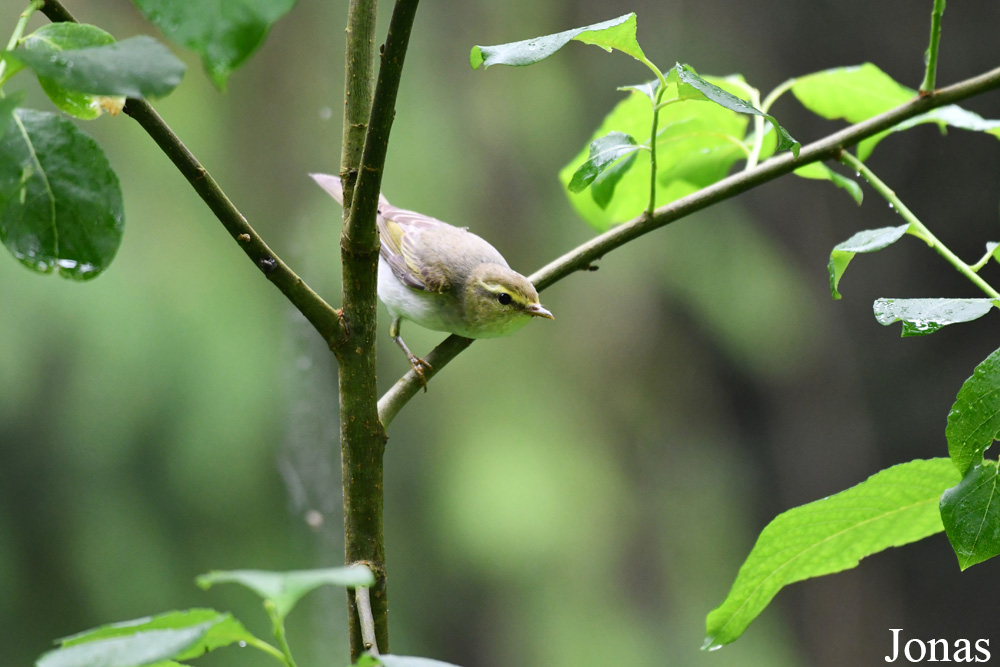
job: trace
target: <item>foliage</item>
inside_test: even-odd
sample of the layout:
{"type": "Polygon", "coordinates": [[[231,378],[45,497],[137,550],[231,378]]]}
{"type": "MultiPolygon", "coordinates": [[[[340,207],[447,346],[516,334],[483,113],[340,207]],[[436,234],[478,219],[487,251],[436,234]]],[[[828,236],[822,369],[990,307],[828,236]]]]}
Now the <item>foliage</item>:
{"type": "MultiPolygon", "coordinates": [[[[653,220],[661,208],[723,181],[738,164],[748,173],[776,154],[788,150],[797,176],[830,181],[862,204],[859,182],[812,158],[799,160],[803,145],[768,111],[785,91],[818,116],[861,123],[910,103],[919,94],[893,80],[873,64],[836,68],[791,79],[764,96],[741,76],[712,77],[680,63],[664,70],[650,61],[637,41],[635,13],[534,39],[472,48],[471,67],[534,65],[575,41],[626,54],[650,69],[653,79],[623,88],[625,95],[559,176],[570,202],[587,222],[603,232],[636,219],[653,220]]],[[[1000,435],[1000,349],[980,364],[958,393],[946,429],[949,459],[917,460],[891,466],[851,489],[780,514],[762,531],[724,602],[708,615],[705,647],[717,648],[738,638],[785,584],[854,567],[868,556],[945,530],[963,570],[1000,553],[1000,512],[995,501],[999,464],[984,453],[1000,435]]],[[[85,281],[102,273],[114,259],[123,236],[123,204],[118,178],[98,144],[61,115],[21,107],[22,95],[0,96],[0,239],[16,259],[34,271],[85,281]]],[[[171,665],[235,643],[252,646],[294,667],[284,628],[285,619],[303,595],[324,584],[363,589],[377,582],[370,568],[354,566],[316,571],[269,572],[249,570],[208,573],[197,580],[202,587],[238,582],[262,597],[278,647],[258,639],[229,614],[196,608],[107,625],[59,640],[60,646],[39,658],[41,667],[171,665]]],[[[44,4],[31,1],[0,60],[0,88],[22,71],[33,73],[56,109],[84,121],[121,111],[126,98],[156,98],[169,94],[180,82],[185,69],[166,47],[146,35],[118,41],[98,27],[64,22],[23,35],[28,18],[44,4]]],[[[861,140],[855,157],[841,148],[839,162],[871,185],[905,221],[903,225],[860,231],[832,249],[828,267],[832,298],[840,299],[839,284],[855,254],[880,251],[909,234],[923,240],[988,296],[980,299],[879,299],[873,306],[879,324],[902,323],[903,336],[923,335],[986,315],[1000,300],[1000,295],[977,275],[1000,246],[991,240],[985,256],[972,266],[957,258],[864,163],[885,137],[926,123],[1000,136],[1000,124],[952,104],[938,106],[861,140]]],[[[172,0],[135,0],[136,5],[170,38],[198,52],[215,85],[222,90],[230,74],[258,48],[273,24],[294,6],[294,1],[229,0],[227,12],[212,12],[206,5],[172,0]]],[[[428,659],[373,652],[360,656],[357,666],[415,667],[447,664],[428,659]]],[[[932,96],[939,32],[933,31],[922,95],[932,96]]],[[[259,268],[269,274],[280,262],[269,254],[259,268]]],[[[243,244],[255,240],[245,232],[237,237],[243,244]]]]}
{"type": "MultiPolygon", "coordinates": [[[[871,64],[837,68],[788,80],[760,101],[760,93],[738,76],[712,82],[680,63],[664,76],[634,42],[633,14],[615,20],[533,40],[472,49],[473,67],[479,63],[524,65],[545,58],[572,39],[619,48],[651,68],[658,78],[651,83],[628,87],[629,96],[608,115],[588,145],[560,174],[570,201],[589,222],[603,231],[640,214],[653,215],[655,204],[674,201],[723,179],[741,158],[748,170],[774,150],[790,149],[797,158],[800,146],[767,110],[788,90],[809,110],[825,118],[861,123],[906,103],[918,95],[871,64]],[[757,124],[750,132],[737,114],[756,116],[757,124]],[[776,131],[777,141],[763,141],[771,129],[776,131]],[[710,101],[723,108],[708,107],[690,102],[710,101]],[[603,31],[612,32],[605,40],[592,36],[603,31]]],[[[945,530],[963,569],[1000,553],[1000,516],[994,498],[998,474],[997,461],[983,460],[983,452],[1000,434],[993,405],[1000,386],[995,352],[963,387],[949,417],[948,443],[951,459],[965,477],[960,483],[947,459],[912,461],[884,470],[854,488],[782,514],[765,527],[725,601],[708,615],[705,648],[717,648],[736,639],[782,587],[792,582],[853,567],[864,557],[945,530]]],[[[859,142],[856,158],[843,150],[839,160],[869,182],[907,222],[900,226],[861,231],[832,250],[828,269],[832,297],[839,300],[838,285],[854,255],[882,250],[909,233],[926,242],[991,297],[986,299],[878,299],[873,308],[881,324],[903,322],[903,336],[927,335],[949,324],[975,320],[1000,303],[999,294],[976,274],[998,246],[990,241],[985,258],[971,266],[957,258],[863,162],[886,135],[928,123],[999,135],[1000,120],[988,120],[953,104],[923,113],[859,142]]],[[[862,198],[859,184],[825,166],[807,165],[794,171],[802,177],[826,180],[847,191],[860,206],[862,198]]],[[[928,51],[935,53],[941,24],[937,20],[928,51]]],[[[926,82],[933,82],[934,61],[929,58],[926,82]]]]}

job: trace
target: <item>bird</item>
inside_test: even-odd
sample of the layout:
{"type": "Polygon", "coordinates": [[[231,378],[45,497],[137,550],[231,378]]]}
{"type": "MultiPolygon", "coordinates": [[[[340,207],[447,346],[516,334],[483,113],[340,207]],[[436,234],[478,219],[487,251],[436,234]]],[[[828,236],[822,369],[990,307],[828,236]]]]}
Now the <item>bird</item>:
{"type": "MultiPolygon", "coordinates": [[[[527,278],[513,270],[501,254],[491,244],[468,230],[420,213],[395,207],[380,194],[376,223],[380,239],[377,292],[392,318],[389,331],[391,337],[405,354],[412,369],[426,391],[426,372],[433,369],[428,362],[412,353],[401,337],[401,323],[405,319],[431,330],[446,332],[473,339],[500,337],[512,334],[534,318],[554,319],[552,313],[541,305],[537,291],[527,278]]],[[[343,188],[339,177],[314,172],[310,177],[343,206],[343,188]]]]}

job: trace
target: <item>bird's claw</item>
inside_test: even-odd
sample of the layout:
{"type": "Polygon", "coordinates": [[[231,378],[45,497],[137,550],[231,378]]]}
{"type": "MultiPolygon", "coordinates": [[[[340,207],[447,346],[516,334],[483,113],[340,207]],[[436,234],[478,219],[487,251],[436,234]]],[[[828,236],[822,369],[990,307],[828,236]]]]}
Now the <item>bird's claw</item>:
{"type": "Polygon", "coordinates": [[[425,374],[426,371],[433,371],[432,365],[426,361],[414,355],[409,357],[409,362],[414,373],[420,382],[425,392],[427,391],[427,378],[425,374]]]}

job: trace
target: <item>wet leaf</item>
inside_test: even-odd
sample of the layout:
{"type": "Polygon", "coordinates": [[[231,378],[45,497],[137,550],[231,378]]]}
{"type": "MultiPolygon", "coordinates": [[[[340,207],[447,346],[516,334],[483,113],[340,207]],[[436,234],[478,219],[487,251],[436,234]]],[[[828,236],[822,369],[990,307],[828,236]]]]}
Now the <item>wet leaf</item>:
{"type": "Polygon", "coordinates": [[[247,60],[263,43],[273,25],[294,7],[296,0],[213,0],[209,2],[185,0],[133,0],[134,4],[172,41],[198,53],[204,66],[217,88],[224,91],[229,75],[247,60]]]}
{"type": "Polygon", "coordinates": [[[589,158],[578,168],[567,186],[572,193],[581,192],[614,163],[621,158],[634,153],[641,149],[634,138],[629,135],[619,132],[613,132],[591,142],[589,148],[589,158]]]}
{"type": "Polygon", "coordinates": [[[868,253],[880,250],[896,242],[909,230],[909,225],[896,226],[858,232],[849,239],[835,246],[831,253],[828,269],[830,278],[831,294],[834,299],[840,299],[841,295],[838,290],[839,283],[848,265],[857,253],[868,253]]]}
{"type": "Polygon", "coordinates": [[[598,46],[608,51],[616,49],[639,60],[644,60],[644,55],[636,40],[636,15],[631,13],[610,20],[561,32],[520,41],[491,46],[473,46],[470,55],[470,62],[473,69],[486,68],[495,65],[526,66],[540,61],[548,57],[573,40],[598,46]]]}
{"type": "Polygon", "coordinates": [[[108,267],[121,243],[124,224],[123,202],[118,179],[103,152],[93,139],[79,130],[68,120],[52,113],[18,109],[14,119],[0,142],[0,240],[16,258],[31,269],[41,272],[57,270],[61,276],[78,280],[92,279],[108,267]]]}
{"type": "Polygon", "coordinates": [[[949,455],[954,464],[963,475],[980,462],[984,453],[1000,435],[1000,349],[991,354],[975,368],[973,375],[964,382],[949,413],[945,433],[948,443],[949,455]]]}
{"type": "Polygon", "coordinates": [[[874,302],[874,313],[878,322],[883,325],[890,325],[896,322],[902,322],[902,337],[926,335],[937,331],[941,328],[950,324],[972,321],[983,316],[995,305],[1000,305],[997,301],[986,298],[979,299],[879,299],[874,302]]]}
{"type": "Polygon", "coordinates": [[[946,533],[958,559],[961,571],[1000,554],[1000,472],[996,461],[984,460],[971,468],[958,485],[946,491],[941,498],[940,509],[946,533]]]}
{"type": "Polygon", "coordinates": [[[19,49],[13,53],[23,63],[34,70],[39,77],[48,80],[61,89],[95,95],[157,98],[168,95],[180,82],[186,67],[162,44],[150,36],[138,36],[109,44],[64,50],[45,47],[19,49]]]}

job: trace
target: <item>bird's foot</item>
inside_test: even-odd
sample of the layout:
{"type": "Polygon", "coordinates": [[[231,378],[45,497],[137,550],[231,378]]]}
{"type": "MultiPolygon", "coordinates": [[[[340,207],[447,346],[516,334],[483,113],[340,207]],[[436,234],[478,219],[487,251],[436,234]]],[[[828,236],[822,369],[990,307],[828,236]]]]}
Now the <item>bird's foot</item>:
{"type": "Polygon", "coordinates": [[[433,368],[430,363],[412,354],[407,356],[411,367],[421,384],[425,392],[427,391],[427,378],[424,372],[433,371],[433,368]]]}

